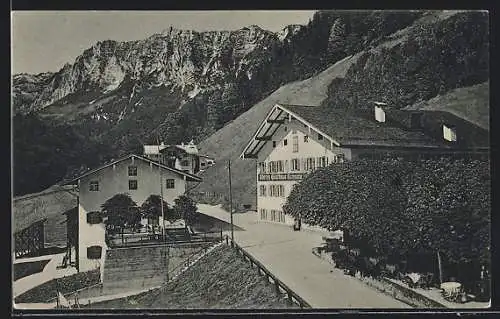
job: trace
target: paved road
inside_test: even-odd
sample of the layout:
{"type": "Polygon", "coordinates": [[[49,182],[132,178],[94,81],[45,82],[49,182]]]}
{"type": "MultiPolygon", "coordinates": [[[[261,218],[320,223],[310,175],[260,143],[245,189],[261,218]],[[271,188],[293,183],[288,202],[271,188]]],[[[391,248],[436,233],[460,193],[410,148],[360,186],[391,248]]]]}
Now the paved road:
{"type": "MultiPolygon", "coordinates": [[[[235,224],[245,229],[244,231],[235,231],[235,241],[248,252],[261,262],[275,275],[315,308],[409,308],[411,307],[377,291],[354,278],[346,275],[328,263],[312,254],[312,248],[321,245],[323,233],[308,231],[294,232],[290,227],[258,221],[257,213],[233,214],[235,224]]],[[[198,204],[200,212],[216,217],[228,218],[224,216],[225,212],[218,207],[198,204]]]]}

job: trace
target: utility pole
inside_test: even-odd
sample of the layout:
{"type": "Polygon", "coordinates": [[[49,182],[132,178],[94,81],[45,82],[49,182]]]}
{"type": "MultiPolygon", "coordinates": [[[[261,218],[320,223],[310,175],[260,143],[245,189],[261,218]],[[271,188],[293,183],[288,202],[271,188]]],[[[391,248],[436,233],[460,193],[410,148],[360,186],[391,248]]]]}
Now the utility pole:
{"type": "MultiPolygon", "coordinates": [[[[161,208],[162,220],[162,238],[165,238],[165,230],[164,232],[165,224],[165,220],[163,202],[163,184],[162,171],[161,167],[159,167],[160,189],[161,202],[160,204],[161,208]]],[[[157,143],[158,153],[159,163],[162,164],[163,164],[163,162],[160,151],[160,147],[159,136],[157,136],[157,143]]]]}
{"type": "Polygon", "coordinates": [[[233,216],[232,197],[232,192],[231,173],[231,161],[229,158],[228,162],[228,166],[229,182],[229,190],[230,208],[230,212],[231,230],[231,237],[232,241],[231,245],[233,245],[234,239],[234,231],[233,216]]]}
{"type": "Polygon", "coordinates": [[[444,283],[443,282],[443,278],[442,263],[440,253],[438,249],[437,251],[438,264],[439,274],[440,284],[444,283]]]}
{"type": "MultiPolygon", "coordinates": [[[[163,186],[162,167],[159,166],[160,190],[160,194],[161,200],[160,202],[162,218],[162,239],[165,245],[163,250],[165,251],[165,264],[166,282],[168,282],[169,278],[168,279],[169,265],[169,250],[168,246],[166,242],[165,225],[164,203],[163,196],[163,186]]],[[[160,145],[159,136],[157,136],[158,157],[160,165],[163,165],[163,157],[161,156],[160,149],[160,145]]]]}

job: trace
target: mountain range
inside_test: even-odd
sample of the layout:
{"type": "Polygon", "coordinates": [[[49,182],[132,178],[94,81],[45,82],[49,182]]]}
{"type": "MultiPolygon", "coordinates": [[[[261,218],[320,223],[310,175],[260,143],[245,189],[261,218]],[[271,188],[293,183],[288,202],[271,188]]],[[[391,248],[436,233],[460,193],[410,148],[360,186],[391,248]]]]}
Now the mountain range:
{"type": "MultiPolygon", "coordinates": [[[[237,157],[237,149],[253,131],[267,108],[277,101],[329,104],[333,107],[362,107],[375,96],[399,107],[409,107],[456,89],[488,82],[488,21],[486,12],[430,11],[318,11],[307,25],[291,25],[276,33],[254,25],[234,31],[200,32],[170,28],[143,40],[124,42],[110,40],[98,42],[56,73],[13,74],[14,152],[14,193],[18,195],[39,191],[74,175],[129,152],[141,152],[141,145],[161,140],[166,143],[179,143],[194,139],[204,153],[215,156],[222,165],[225,159],[237,157]]],[[[213,180],[223,166],[216,166],[205,172],[207,181],[199,190],[224,192],[224,186],[213,180]]],[[[237,192],[251,189],[251,178],[242,177],[241,187],[236,183],[237,192]]],[[[242,175],[249,170],[241,166],[242,175]]]]}

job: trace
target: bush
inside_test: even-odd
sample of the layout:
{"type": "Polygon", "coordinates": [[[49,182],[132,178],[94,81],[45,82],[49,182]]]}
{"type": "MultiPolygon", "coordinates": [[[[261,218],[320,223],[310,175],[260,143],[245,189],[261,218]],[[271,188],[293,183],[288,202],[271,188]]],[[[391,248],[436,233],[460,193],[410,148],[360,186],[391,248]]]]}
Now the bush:
{"type": "Polygon", "coordinates": [[[489,234],[491,205],[490,200],[490,174],[488,161],[443,158],[419,160],[385,159],[381,160],[362,159],[340,164],[333,164],[326,168],[319,169],[311,174],[293,189],[284,207],[285,212],[294,216],[301,216],[304,222],[333,230],[342,229],[348,232],[351,242],[365,243],[372,248],[374,255],[403,259],[410,254],[440,252],[446,263],[457,264],[478,263],[489,266],[489,251],[490,241],[489,234]]]}

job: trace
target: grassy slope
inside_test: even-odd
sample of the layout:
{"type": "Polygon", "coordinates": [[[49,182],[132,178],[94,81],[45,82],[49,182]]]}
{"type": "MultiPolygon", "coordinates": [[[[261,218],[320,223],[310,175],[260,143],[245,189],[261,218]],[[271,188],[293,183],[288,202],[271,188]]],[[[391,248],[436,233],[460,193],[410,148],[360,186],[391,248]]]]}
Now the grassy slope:
{"type": "Polygon", "coordinates": [[[228,182],[223,176],[227,176],[227,160],[232,159],[233,181],[233,197],[235,202],[244,203],[255,203],[255,187],[256,183],[255,170],[255,160],[240,160],[239,156],[245,145],[254,133],[271,108],[277,103],[319,105],[326,98],[329,84],[336,78],[342,78],[351,64],[357,60],[358,55],[342,60],[315,76],[305,80],[286,84],[244,113],[233,121],[199,144],[200,153],[216,158],[216,164],[205,171],[203,175],[204,182],[196,189],[200,191],[208,191],[226,194],[228,189],[228,182]]]}
{"type": "MultiPolygon", "coordinates": [[[[238,159],[239,155],[272,106],[278,102],[293,104],[318,105],[328,100],[328,88],[335,78],[343,78],[351,66],[356,63],[357,58],[367,52],[374,52],[379,51],[383,48],[390,48],[405,41],[411,32],[418,29],[421,25],[432,24],[452,17],[458,11],[442,11],[429,14],[417,20],[411,25],[392,34],[374,47],[356,54],[354,58],[342,60],[319,74],[306,80],[285,85],[263,100],[210,137],[199,144],[200,152],[216,158],[216,165],[208,169],[203,175],[204,181],[196,190],[228,194],[227,171],[227,160],[232,159],[233,183],[233,199],[236,204],[255,204],[256,181],[255,170],[255,161],[238,159]]],[[[484,87],[470,89],[463,88],[452,91],[442,99],[437,98],[429,101],[429,107],[437,108],[436,103],[444,103],[446,97],[446,109],[460,116],[470,119],[475,123],[487,123],[486,116],[488,109],[483,102],[487,91],[484,87]],[[466,115],[460,112],[461,107],[459,101],[452,102],[455,94],[459,98],[472,102],[479,115],[466,115]],[[464,98],[470,93],[475,95],[464,98]]]]}
{"type": "Polygon", "coordinates": [[[203,258],[176,279],[168,284],[163,291],[157,290],[132,297],[92,305],[92,308],[144,308],[183,309],[229,309],[281,309],[293,307],[288,305],[284,297],[276,294],[274,286],[268,283],[265,278],[258,275],[256,268],[251,268],[250,264],[241,258],[230,246],[222,245],[203,258]]]}
{"type": "Polygon", "coordinates": [[[439,95],[427,101],[421,102],[408,107],[408,109],[439,110],[446,111],[471,122],[485,129],[489,129],[489,82],[484,82],[473,86],[454,89],[442,95],[439,95]]]}

